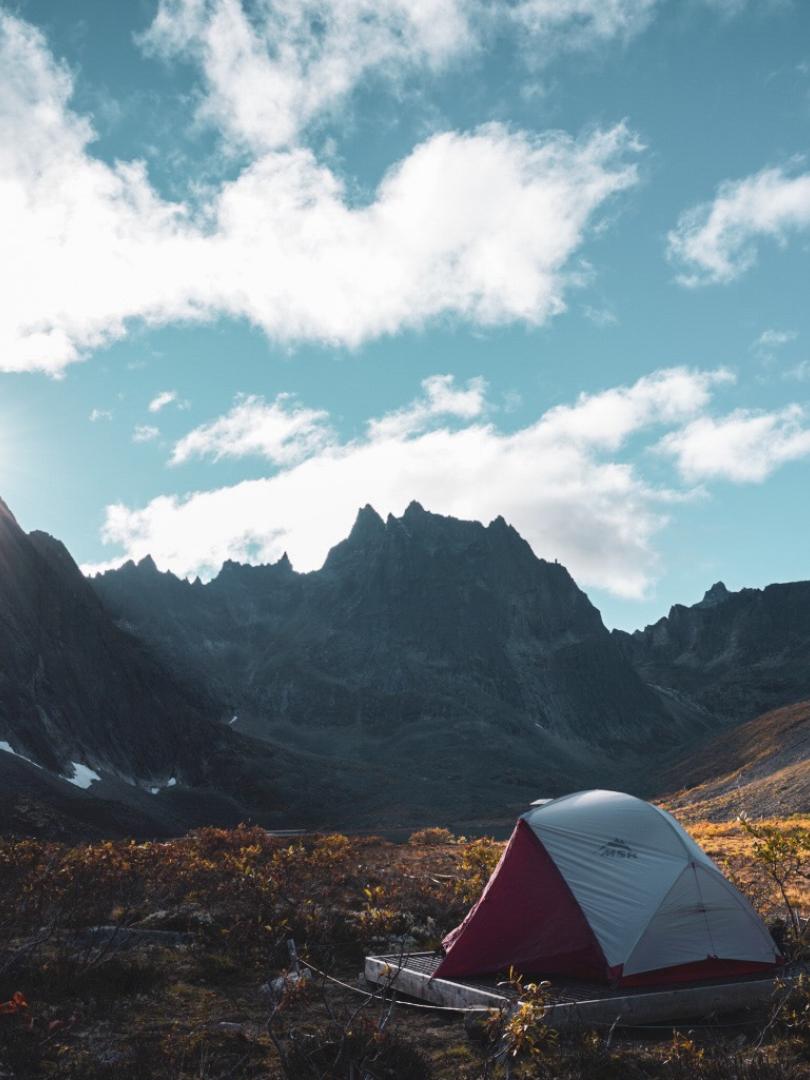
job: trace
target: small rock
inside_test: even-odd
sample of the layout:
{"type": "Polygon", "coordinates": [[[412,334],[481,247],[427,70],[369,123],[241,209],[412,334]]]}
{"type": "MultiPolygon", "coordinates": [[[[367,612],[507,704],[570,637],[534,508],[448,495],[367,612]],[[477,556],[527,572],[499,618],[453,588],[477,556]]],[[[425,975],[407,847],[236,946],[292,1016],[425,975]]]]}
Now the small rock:
{"type": "Polygon", "coordinates": [[[299,972],[290,972],[270,980],[261,986],[259,992],[263,996],[277,1001],[286,990],[309,982],[312,977],[311,973],[308,969],[304,969],[299,972]]]}

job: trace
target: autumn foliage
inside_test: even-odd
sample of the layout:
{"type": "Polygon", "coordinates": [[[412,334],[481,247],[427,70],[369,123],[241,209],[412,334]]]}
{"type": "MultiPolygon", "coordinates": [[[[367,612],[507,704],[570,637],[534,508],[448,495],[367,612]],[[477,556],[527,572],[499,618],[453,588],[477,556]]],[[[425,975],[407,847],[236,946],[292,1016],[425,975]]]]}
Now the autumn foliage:
{"type": "MultiPolygon", "coordinates": [[[[282,839],[250,825],[229,830],[206,828],[169,842],[102,842],[69,846],[29,839],[0,839],[0,1077],[74,1077],[78,1080],[141,1080],[144,1076],[184,1078],[350,1076],[443,1078],[514,1077],[686,1077],[725,1080],[721,1056],[685,1038],[654,1049],[606,1046],[604,1033],[586,1034],[575,1044],[558,1042],[546,1026],[545,986],[510,976],[523,987],[524,1008],[493,1020],[479,1049],[456,1020],[399,1010],[392,1020],[382,1007],[360,1008],[363,998],[318,979],[284,982],[281,997],[271,988],[290,966],[290,939],[306,961],[354,986],[365,953],[432,950],[479,896],[504,847],[491,839],[464,840],[439,829],[421,830],[402,845],[371,837],[316,835],[282,839]]],[[[794,942],[803,945],[808,907],[804,823],[738,823],[692,827],[696,837],[748,893],[769,921],[781,920],[794,942]]],[[[783,1008],[770,1033],[790,1047],[792,1075],[799,1076],[810,1057],[809,991],[801,988],[783,1008]]],[[[774,1050],[767,1044],[753,1057],[735,1049],[735,1078],[771,1078],[774,1050]]]]}

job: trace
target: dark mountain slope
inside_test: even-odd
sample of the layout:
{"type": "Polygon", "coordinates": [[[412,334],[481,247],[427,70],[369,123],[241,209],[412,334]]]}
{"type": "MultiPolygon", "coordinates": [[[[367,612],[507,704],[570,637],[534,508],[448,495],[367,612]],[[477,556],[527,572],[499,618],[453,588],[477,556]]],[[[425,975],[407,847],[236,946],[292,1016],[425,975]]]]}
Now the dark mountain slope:
{"type": "Polygon", "coordinates": [[[641,783],[641,769],[677,746],[683,729],[637,676],[593,607],[562,566],[537,559],[526,542],[499,517],[488,526],[427,513],[414,502],[401,518],[384,521],[369,506],[360,512],[349,537],[331,551],[321,571],[295,574],[286,558],[274,566],[251,567],[228,562],[211,583],[188,583],[158,572],[150,559],[95,578],[93,583],[109,612],[124,626],[143,636],[173,668],[196,682],[237,716],[236,729],[297,747],[377,766],[380,789],[394,805],[413,806],[419,817],[456,812],[456,819],[539,794],[591,782],[641,783]]]}
{"type": "MultiPolygon", "coordinates": [[[[249,816],[286,824],[291,816],[313,823],[323,808],[307,797],[309,758],[232,732],[222,721],[221,706],[212,695],[169,672],[150,647],[113,623],[100,601],[61,543],[42,533],[25,534],[4,503],[0,504],[0,823],[12,824],[19,818],[59,810],[67,826],[89,836],[100,830],[139,832],[183,831],[190,825],[208,821],[235,822],[249,816]],[[82,782],[85,789],[71,787],[58,777],[82,782]]],[[[336,804],[350,801],[364,780],[347,771],[345,783],[330,763],[322,763],[319,771],[333,783],[336,804]]]]}
{"type": "Polygon", "coordinates": [[[138,640],[111,624],[100,602],[61,543],[42,533],[24,534],[4,503],[0,508],[0,735],[16,749],[54,770],[71,776],[71,762],[112,769],[124,777],[165,780],[180,770],[197,771],[195,760],[206,735],[205,713],[208,702],[177,683],[138,640]]]}
{"type": "Polygon", "coordinates": [[[614,637],[645,682],[695,704],[723,721],[740,722],[783,705],[810,698],[810,582],[795,582],[730,593],[721,582],[712,587],[701,602],[690,607],[675,604],[668,616],[632,635],[615,630],[614,637]]]}

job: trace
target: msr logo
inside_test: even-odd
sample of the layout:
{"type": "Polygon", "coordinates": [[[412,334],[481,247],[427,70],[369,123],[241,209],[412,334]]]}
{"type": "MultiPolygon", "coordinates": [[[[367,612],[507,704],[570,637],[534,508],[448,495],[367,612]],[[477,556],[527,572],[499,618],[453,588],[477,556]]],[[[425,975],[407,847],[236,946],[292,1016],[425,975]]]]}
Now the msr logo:
{"type": "Polygon", "coordinates": [[[613,838],[601,846],[598,850],[600,856],[605,857],[625,859],[638,859],[637,853],[623,840],[619,838],[613,838]]]}

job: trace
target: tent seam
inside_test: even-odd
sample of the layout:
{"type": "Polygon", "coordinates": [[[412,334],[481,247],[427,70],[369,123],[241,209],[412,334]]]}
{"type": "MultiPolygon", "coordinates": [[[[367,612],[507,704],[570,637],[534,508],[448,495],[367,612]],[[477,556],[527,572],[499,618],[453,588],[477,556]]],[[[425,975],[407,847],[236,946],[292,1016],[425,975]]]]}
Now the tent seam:
{"type": "Polygon", "coordinates": [[[701,865],[703,869],[719,878],[739,909],[743,911],[750,922],[755,924],[761,936],[776,955],[781,955],[762,919],[750,904],[729,879],[725,877],[719,869],[713,866],[709,867],[701,865]]]}
{"type": "Polygon", "coordinates": [[[690,868],[691,864],[687,864],[680,872],[655,907],[650,916],[633,942],[622,965],[623,970],[626,965],[631,961],[634,952],[646,932],[671,893],[684,875],[690,868]]]}
{"type": "Polygon", "coordinates": [[[705,898],[701,886],[698,873],[698,866],[693,862],[689,864],[693,872],[695,883],[699,898],[706,928],[707,934],[712,951],[711,956],[719,958],[713,935],[708,917],[705,898]]]}

